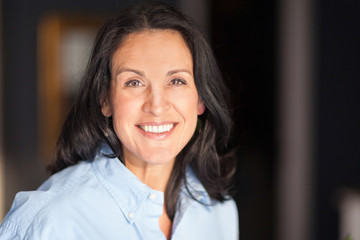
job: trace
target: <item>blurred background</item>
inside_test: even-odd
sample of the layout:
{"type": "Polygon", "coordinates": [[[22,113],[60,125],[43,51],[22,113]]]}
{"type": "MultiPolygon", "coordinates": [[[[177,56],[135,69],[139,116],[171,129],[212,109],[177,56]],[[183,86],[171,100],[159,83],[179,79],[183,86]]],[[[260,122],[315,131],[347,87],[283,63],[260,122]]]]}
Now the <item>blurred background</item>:
{"type": "MultiPolygon", "coordinates": [[[[194,19],[211,43],[226,81],[232,92],[234,125],[232,145],[237,147],[238,165],[236,176],[234,197],[239,208],[240,240],[298,240],[319,239],[334,240],[352,236],[353,240],[360,239],[360,94],[360,2],[355,0],[223,0],[170,0],[165,1],[180,8],[194,19]]],[[[95,34],[105,19],[133,1],[117,0],[0,0],[0,220],[7,213],[17,192],[36,189],[48,176],[45,167],[51,157],[51,153],[87,60],[95,34]]]]}

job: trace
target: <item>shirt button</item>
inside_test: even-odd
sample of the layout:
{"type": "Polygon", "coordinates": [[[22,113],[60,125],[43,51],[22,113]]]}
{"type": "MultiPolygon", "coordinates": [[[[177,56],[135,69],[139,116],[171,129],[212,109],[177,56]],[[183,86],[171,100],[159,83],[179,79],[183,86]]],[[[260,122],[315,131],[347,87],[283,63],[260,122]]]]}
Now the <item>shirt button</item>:
{"type": "Polygon", "coordinates": [[[156,194],[150,194],[149,197],[150,200],[155,200],[156,198],[156,194]]]}
{"type": "Polygon", "coordinates": [[[128,214],[128,216],[131,220],[132,219],[134,218],[134,214],[131,210],[128,214]]]}

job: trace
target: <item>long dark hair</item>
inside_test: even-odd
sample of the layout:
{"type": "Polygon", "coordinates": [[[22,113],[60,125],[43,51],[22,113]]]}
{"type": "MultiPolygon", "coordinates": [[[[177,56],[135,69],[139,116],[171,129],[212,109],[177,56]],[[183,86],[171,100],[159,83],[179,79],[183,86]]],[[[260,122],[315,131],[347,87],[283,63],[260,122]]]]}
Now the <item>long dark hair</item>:
{"type": "Polygon", "coordinates": [[[227,145],[230,135],[231,123],[226,98],[228,94],[225,85],[210,47],[200,32],[192,21],[173,7],[160,3],[140,3],[124,10],[116,17],[109,19],[100,30],[97,36],[92,54],[73,107],[65,123],[55,148],[53,164],[49,168],[51,172],[55,173],[82,160],[92,160],[100,143],[105,140],[115,153],[114,157],[122,158],[121,143],[113,130],[112,119],[102,116],[100,101],[108,94],[111,78],[111,64],[113,55],[127,36],[131,33],[153,29],[168,29],[177,31],[181,34],[192,54],[195,83],[200,97],[206,108],[205,113],[199,116],[197,130],[189,142],[176,158],[175,164],[165,192],[167,214],[172,220],[175,213],[178,195],[182,183],[186,183],[186,168],[189,164],[213,200],[224,201],[235,169],[233,157],[227,155],[227,145]]]}

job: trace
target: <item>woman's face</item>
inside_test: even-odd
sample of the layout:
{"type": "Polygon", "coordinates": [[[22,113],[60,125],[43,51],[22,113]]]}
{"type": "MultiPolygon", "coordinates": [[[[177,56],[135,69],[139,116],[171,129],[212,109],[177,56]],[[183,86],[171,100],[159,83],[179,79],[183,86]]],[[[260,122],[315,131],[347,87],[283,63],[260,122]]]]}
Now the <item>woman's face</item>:
{"type": "Polygon", "coordinates": [[[189,141],[195,131],[198,115],[204,113],[204,106],[199,99],[194,79],[192,55],[182,37],[178,32],[169,30],[153,30],[133,33],[126,38],[114,55],[112,61],[112,78],[109,95],[102,103],[102,112],[104,116],[112,116],[114,129],[122,144],[125,163],[135,164],[140,167],[143,163],[158,164],[173,163],[177,155],[189,141]]]}

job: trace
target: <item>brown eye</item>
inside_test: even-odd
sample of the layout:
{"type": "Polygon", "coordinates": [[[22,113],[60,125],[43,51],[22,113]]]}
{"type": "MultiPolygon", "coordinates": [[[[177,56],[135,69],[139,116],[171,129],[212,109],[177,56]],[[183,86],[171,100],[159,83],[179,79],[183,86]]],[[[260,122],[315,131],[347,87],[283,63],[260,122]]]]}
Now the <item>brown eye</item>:
{"type": "Polygon", "coordinates": [[[126,88],[127,87],[130,87],[135,88],[141,86],[142,84],[139,80],[133,79],[134,80],[130,80],[125,83],[126,88]]]}
{"type": "Polygon", "coordinates": [[[174,78],[176,79],[172,79],[170,83],[173,85],[185,85],[188,83],[184,80],[179,78],[174,78]]]}

